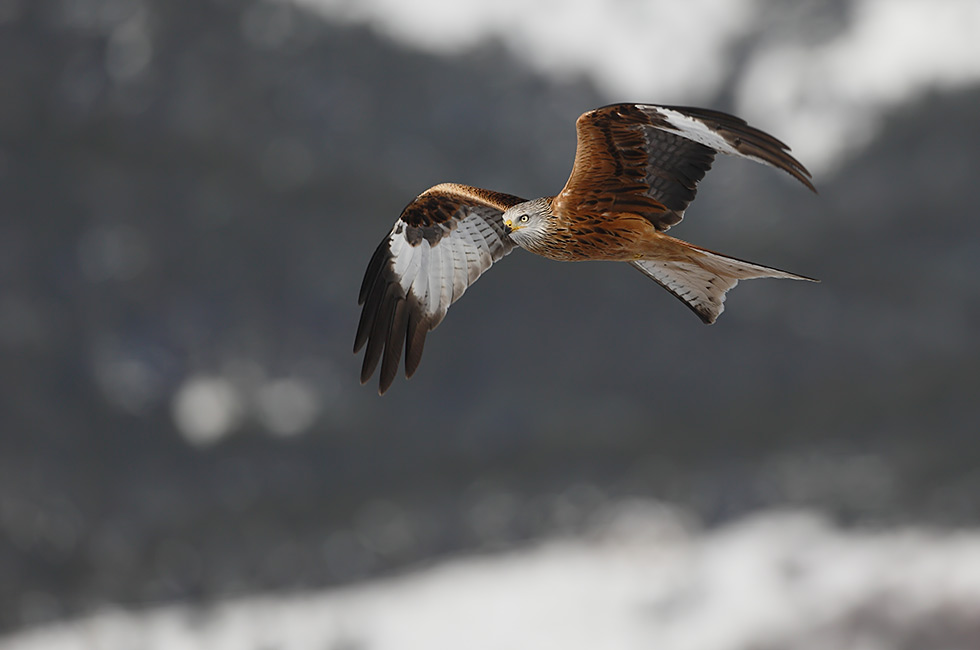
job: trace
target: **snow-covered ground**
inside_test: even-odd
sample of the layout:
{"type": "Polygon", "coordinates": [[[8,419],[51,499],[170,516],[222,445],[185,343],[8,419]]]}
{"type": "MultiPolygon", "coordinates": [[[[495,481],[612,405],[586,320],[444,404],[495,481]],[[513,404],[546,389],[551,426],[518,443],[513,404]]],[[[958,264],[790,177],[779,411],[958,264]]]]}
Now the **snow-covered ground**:
{"type": "Polygon", "coordinates": [[[562,76],[585,74],[613,101],[697,103],[709,100],[729,78],[733,57],[747,57],[733,87],[737,112],[792,143],[795,151],[815,173],[829,169],[848,152],[858,150],[873,137],[883,112],[929,92],[980,83],[980,3],[975,0],[853,0],[846,5],[844,24],[838,25],[839,3],[773,2],[762,0],[652,0],[640,3],[633,0],[471,0],[461,3],[438,0],[290,0],[314,8],[334,20],[371,24],[397,41],[432,52],[454,55],[491,39],[504,43],[516,56],[544,74],[562,76]],[[747,52],[735,54],[732,49],[747,40],[752,44],[747,52]]]}
{"type": "Polygon", "coordinates": [[[0,650],[262,649],[293,650],[436,650],[530,648],[537,650],[670,649],[684,650],[761,649],[849,649],[934,648],[974,650],[980,646],[980,531],[842,529],[809,512],[766,512],[717,529],[700,530],[681,514],[659,505],[639,502],[617,505],[588,534],[551,540],[501,554],[458,558],[391,578],[318,592],[248,597],[206,606],[175,605],[142,612],[107,610],[82,619],[54,624],[0,639],[0,650]]]}

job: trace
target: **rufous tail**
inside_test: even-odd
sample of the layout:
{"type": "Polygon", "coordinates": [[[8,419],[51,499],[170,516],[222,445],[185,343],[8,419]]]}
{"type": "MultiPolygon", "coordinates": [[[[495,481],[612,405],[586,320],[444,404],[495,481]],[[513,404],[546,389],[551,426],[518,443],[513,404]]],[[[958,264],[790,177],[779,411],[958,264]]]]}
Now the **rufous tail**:
{"type": "Polygon", "coordinates": [[[748,262],[720,254],[665,235],[660,235],[656,244],[656,254],[649,259],[642,259],[630,262],[633,266],[658,283],[683,302],[707,324],[713,323],[723,311],[726,293],[741,280],[768,277],[811,281],[815,279],[748,262]]]}

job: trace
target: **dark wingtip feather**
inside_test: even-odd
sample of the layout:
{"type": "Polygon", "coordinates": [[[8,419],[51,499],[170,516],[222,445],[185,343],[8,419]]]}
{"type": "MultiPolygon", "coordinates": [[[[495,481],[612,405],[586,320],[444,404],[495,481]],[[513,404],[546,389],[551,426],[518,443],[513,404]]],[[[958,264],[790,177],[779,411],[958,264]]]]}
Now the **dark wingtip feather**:
{"type": "MultiPolygon", "coordinates": [[[[373,328],[378,312],[381,307],[385,291],[386,280],[381,269],[376,269],[373,273],[370,284],[367,283],[368,276],[365,277],[365,286],[369,287],[359,302],[363,306],[356,333],[353,350],[355,354],[362,348],[367,341],[373,328]]],[[[373,271],[370,267],[368,273],[373,271]]]]}
{"type": "Polygon", "coordinates": [[[375,279],[379,276],[384,265],[390,257],[389,241],[389,237],[385,237],[376,249],[369,263],[365,272],[359,292],[358,303],[359,305],[363,304],[375,279]]]}
{"type": "Polygon", "coordinates": [[[431,329],[428,322],[424,322],[420,310],[417,305],[410,305],[410,310],[406,340],[405,357],[405,366],[406,378],[411,378],[417,369],[421,360],[427,332],[431,329]]]}
{"type": "Polygon", "coordinates": [[[791,149],[787,144],[770,134],[750,125],[743,119],[724,112],[701,108],[684,106],[670,106],[666,107],[713,123],[717,131],[726,133],[726,139],[741,153],[763,160],[788,173],[813,192],[818,193],[812,182],[812,175],[802,163],[790,154],[791,149]]]}
{"type": "Polygon", "coordinates": [[[375,370],[381,358],[397,299],[396,294],[401,292],[400,286],[396,283],[389,283],[380,300],[380,308],[375,318],[368,337],[364,360],[360,379],[362,384],[366,383],[375,370]]]}
{"type": "Polygon", "coordinates": [[[771,148],[748,142],[743,139],[734,145],[740,152],[765,161],[779,169],[783,170],[795,178],[810,190],[816,193],[816,189],[811,180],[811,174],[803,164],[785,150],[771,148]]]}
{"type": "Polygon", "coordinates": [[[380,365],[379,382],[379,394],[384,394],[390,387],[397,376],[403,348],[405,352],[405,376],[410,379],[420,364],[426,335],[434,326],[431,320],[425,317],[423,307],[413,295],[406,296],[387,262],[385,246],[372,260],[362,286],[361,298],[362,310],[354,343],[354,354],[364,348],[364,357],[360,374],[361,385],[366,384],[380,365]]]}
{"type": "Polygon", "coordinates": [[[379,380],[379,395],[384,394],[392,384],[397,375],[402,349],[406,338],[408,317],[407,310],[407,303],[404,296],[394,298],[395,303],[388,326],[388,332],[381,364],[381,368],[379,380]]]}
{"type": "Polygon", "coordinates": [[[386,268],[390,275],[390,257],[389,238],[386,237],[376,249],[366,269],[358,295],[358,304],[363,306],[356,333],[353,349],[355,355],[364,346],[369,337],[382,302],[386,285],[393,279],[386,277],[386,268]]]}

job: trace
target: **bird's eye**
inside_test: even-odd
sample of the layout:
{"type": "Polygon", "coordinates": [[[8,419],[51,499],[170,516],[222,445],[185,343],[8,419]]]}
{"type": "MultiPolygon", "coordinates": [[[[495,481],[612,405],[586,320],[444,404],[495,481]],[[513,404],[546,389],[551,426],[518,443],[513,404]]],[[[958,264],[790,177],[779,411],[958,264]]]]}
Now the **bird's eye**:
{"type": "Polygon", "coordinates": [[[519,222],[522,223],[527,223],[530,219],[529,215],[525,214],[519,217],[519,222]]]}

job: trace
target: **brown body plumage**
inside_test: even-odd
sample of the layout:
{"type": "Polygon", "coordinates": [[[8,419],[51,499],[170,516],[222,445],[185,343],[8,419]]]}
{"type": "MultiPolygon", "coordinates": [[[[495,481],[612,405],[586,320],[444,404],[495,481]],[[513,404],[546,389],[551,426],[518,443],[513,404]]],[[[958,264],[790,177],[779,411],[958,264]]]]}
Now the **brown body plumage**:
{"type": "Polygon", "coordinates": [[[706,323],[714,322],[723,309],[724,294],[742,279],[761,277],[810,279],[706,250],[664,234],[680,221],[717,152],[752,159],[782,169],[813,190],[808,173],[782,142],[728,114],[703,109],[618,103],[583,114],[576,122],[578,143],[572,171],[564,188],[557,196],[525,201],[520,197],[448,182],[429,189],[408,205],[369,263],[358,301],[364,305],[355,340],[355,352],[367,344],[361,378],[365,382],[381,362],[380,392],[384,392],[394,379],[404,344],[407,376],[411,376],[420,361],[426,333],[439,325],[449,306],[487,269],[516,246],[558,261],[602,260],[628,262],[679,298],[706,323]]]}
{"type": "Polygon", "coordinates": [[[546,239],[536,240],[523,246],[528,251],[556,261],[582,261],[593,260],[616,261],[631,261],[655,253],[652,247],[658,232],[647,218],[629,213],[595,215],[591,213],[554,214],[554,197],[549,197],[552,207],[551,221],[546,239]]]}

